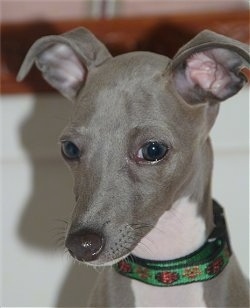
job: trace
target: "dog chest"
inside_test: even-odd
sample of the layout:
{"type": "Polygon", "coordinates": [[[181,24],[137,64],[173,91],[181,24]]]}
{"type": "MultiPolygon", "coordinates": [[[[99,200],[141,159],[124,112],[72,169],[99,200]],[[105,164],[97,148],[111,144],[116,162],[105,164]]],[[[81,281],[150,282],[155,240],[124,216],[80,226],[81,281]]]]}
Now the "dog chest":
{"type": "Polygon", "coordinates": [[[157,287],[145,284],[135,280],[131,280],[131,288],[134,296],[135,302],[135,307],[155,307],[155,303],[157,303],[157,307],[207,307],[203,297],[204,296],[203,287],[203,283],[197,283],[186,285],[181,286],[165,287],[157,287]]]}

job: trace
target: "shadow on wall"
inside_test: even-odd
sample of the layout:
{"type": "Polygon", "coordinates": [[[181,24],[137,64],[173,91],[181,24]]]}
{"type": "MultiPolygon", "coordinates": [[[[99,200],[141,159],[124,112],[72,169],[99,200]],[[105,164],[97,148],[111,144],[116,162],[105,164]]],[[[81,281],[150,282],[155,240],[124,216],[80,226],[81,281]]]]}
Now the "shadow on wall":
{"type": "MultiPolygon", "coordinates": [[[[24,243],[41,250],[53,251],[59,243],[63,254],[64,233],[66,228],[64,221],[70,216],[74,201],[72,190],[72,179],[68,170],[60,158],[59,148],[57,141],[62,129],[66,124],[69,118],[72,108],[71,104],[58,95],[40,95],[37,98],[33,112],[22,126],[20,131],[22,143],[29,157],[32,164],[33,174],[33,190],[22,215],[18,229],[18,233],[20,238],[24,243]]],[[[96,277],[96,273],[91,269],[84,266],[80,266],[76,264],[72,265],[63,284],[55,306],[66,307],[81,306],[85,304],[96,277]]]]}

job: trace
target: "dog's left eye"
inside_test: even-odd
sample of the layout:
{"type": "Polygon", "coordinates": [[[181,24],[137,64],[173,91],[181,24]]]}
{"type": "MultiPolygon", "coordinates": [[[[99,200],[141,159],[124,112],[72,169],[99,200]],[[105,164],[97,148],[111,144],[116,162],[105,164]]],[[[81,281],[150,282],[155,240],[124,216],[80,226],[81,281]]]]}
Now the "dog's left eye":
{"type": "Polygon", "coordinates": [[[150,141],[152,142],[148,142],[138,151],[137,156],[140,160],[145,160],[151,162],[156,162],[164,158],[164,157],[167,153],[169,149],[169,147],[168,146],[160,142],[156,141],[150,141]]]}
{"type": "Polygon", "coordinates": [[[75,160],[80,158],[80,150],[73,142],[67,141],[63,141],[62,144],[61,149],[63,156],[67,159],[71,160],[75,160]]]}

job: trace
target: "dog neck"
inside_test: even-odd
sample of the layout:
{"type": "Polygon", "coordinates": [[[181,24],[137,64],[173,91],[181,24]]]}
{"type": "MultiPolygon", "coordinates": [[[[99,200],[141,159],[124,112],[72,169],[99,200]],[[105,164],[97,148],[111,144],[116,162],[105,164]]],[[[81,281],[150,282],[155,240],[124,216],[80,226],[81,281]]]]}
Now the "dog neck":
{"type": "Polygon", "coordinates": [[[157,260],[170,260],[183,257],[193,252],[202,246],[211,232],[213,227],[208,224],[204,216],[199,210],[199,204],[187,197],[183,197],[175,202],[172,206],[170,210],[165,211],[158,221],[153,229],[144,237],[140,241],[131,254],[144,259],[157,260]]]}

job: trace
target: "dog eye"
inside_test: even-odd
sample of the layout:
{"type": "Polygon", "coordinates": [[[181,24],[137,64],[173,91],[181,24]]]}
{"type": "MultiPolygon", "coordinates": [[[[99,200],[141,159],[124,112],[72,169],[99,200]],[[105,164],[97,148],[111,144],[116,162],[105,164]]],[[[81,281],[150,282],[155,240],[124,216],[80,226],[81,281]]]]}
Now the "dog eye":
{"type": "Polygon", "coordinates": [[[80,155],[80,150],[73,142],[67,141],[63,141],[62,144],[61,148],[62,154],[66,159],[73,160],[79,159],[80,155]]]}
{"type": "Polygon", "coordinates": [[[156,162],[164,158],[164,157],[167,153],[169,149],[170,148],[166,145],[160,142],[154,141],[146,143],[139,151],[138,150],[137,156],[139,159],[144,160],[151,162],[156,162]]]}

